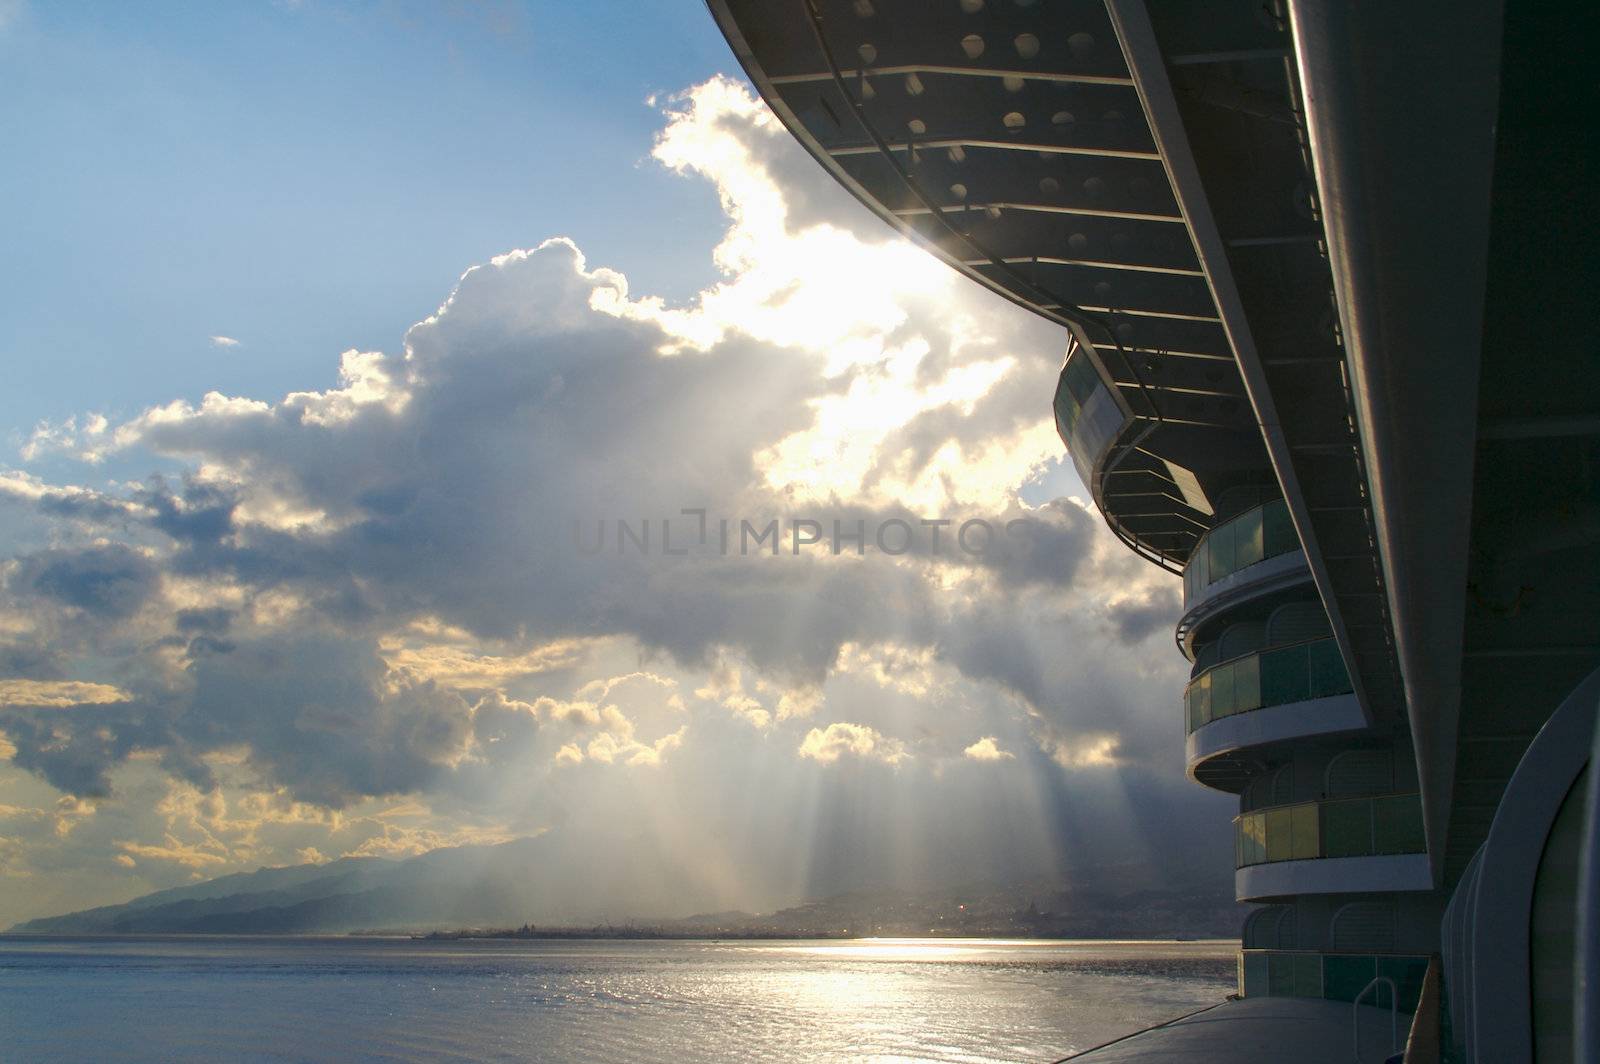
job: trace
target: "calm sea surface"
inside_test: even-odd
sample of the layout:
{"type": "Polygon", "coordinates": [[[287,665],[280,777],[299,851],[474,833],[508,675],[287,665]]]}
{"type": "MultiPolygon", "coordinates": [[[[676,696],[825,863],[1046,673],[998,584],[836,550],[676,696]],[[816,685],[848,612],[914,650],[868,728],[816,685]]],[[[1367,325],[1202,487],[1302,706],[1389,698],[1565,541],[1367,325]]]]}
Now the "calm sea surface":
{"type": "Polygon", "coordinates": [[[1234,942],[1154,943],[877,940],[838,942],[416,941],[336,938],[0,938],[0,1061],[419,1061],[672,1062],[1046,1061],[1218,1001],[1234,987],[1234,942]]]}

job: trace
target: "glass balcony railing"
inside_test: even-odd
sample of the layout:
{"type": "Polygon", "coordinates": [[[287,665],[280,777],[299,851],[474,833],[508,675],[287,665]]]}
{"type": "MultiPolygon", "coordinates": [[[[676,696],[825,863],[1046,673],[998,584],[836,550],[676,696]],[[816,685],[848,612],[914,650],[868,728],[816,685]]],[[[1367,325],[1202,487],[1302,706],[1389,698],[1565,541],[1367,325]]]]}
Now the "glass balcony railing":
{"type": "Polygon", "coordinates": [[[1417,793],[1313,801],[1259,810],[1236,817],[1236,868],[1292,860],[1425,853],[1421,806],[1417,793]]]}
{"type": "MultiPolygon", "coordinates": [[[[1307,997],[1350,1002],[1376,977],[1385,976],[1394,980],[1400,1012],[1415,1012],[1428,962],[1427,956],[1387,954],[1328,953],[1246,949],[1239,954],[1239,992],[1246,997],[1275,996],[1307,997]]],[[[1390,1005],[1388,988],[1380,984],[1363,1002],[1387,1009],[1390,1005]]]]}
{"type": "Polygon", "coordinates": [[[1054,412],[1059,435],[1067,447],[1082,482],[1093,490],[1094,471],[1104,453],[1117,438],[1127,421],[1110,388],[1103,380],[1083,347],[1074,340],[1070,343],[1067,358],[1060,375],[1054,401],[1054,412]]]}
{"type": "Polygon", "coordinates": [[[1284,500],[1275,499],[1239,514],[1211,529],[1196,545],[1184,570],[1184,594],[1186,604],[1195,600],[1212,584],[1244,568],[1270,558],[1301,549],[1284,500]]]}
{"type": "Polygon", "coordinates": [[[1334,638],[1323,639],[1266,649],[1215,665],[1194,678],[1185,689],[1186,728],[1189,733],[1214,720],[1263,708],[1349,693],[1353,687],[1334,638]]]}

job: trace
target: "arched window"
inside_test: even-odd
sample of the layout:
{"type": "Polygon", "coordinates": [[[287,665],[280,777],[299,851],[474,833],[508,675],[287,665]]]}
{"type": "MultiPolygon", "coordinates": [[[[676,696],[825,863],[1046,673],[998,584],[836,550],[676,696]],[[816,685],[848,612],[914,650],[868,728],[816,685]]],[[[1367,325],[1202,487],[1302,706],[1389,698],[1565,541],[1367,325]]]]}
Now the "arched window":
{"type": "Polygon", "coordinates": [[[1214,501],[1215,521],[1219,524],[1240,513],[1253,507],[1280,497],[1280,493],[1275,486],[1259,485],[1237,485],[1221,492],[1214,501]]]}
{"type": "Polygon", "coordinates": [[[1333,916],[1330,929],[1332,949],[1336,951],[1379,953],[1393,952],[1396,948],[1397,918],[1394,904],[1386,902],[1351,902],[1340,907],[1333,916]]]}
{"type": "Polygon", "coordinates": [[[1218,641],[1218,654],[1219,660],[1225,661],[1258,651],[1263,647],[1266,634],[1266,625],[1258,621],[1243,621],[1227,626],[1218,641]]]}
{"type": "Polygon", "coordinates": [[[1268,619],[1266,629],[1266,646],[1276,646],[1298,643],[1330,636],[1331,630],[1325,611],[1320,601],[1312,600],[1287,603],[1274,610],[1268,619]]]}
{"type": "Polygon", "coordinates": [[[1267,906],[1254,911],[1247,917],[1242,936],[1244,948],[1265,949],[1296,949],[1296,914],[1292,905],[1279,904],[1267,906]]]}
{"type": "Polygon", "coordinates": [[[1326,769],[1324,791],[1328,798],[1351,796],[1382,794],[1394,789],[1393,757],[1387,750],[1354,750],[1341,753],[1329,761],[1326,769]]]}

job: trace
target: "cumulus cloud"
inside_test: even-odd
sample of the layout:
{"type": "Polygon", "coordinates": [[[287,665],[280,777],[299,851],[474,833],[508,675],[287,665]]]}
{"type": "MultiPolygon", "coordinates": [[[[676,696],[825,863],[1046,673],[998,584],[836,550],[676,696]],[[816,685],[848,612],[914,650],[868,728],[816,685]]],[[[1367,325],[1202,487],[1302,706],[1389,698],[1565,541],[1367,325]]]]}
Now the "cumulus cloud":
{"type": "Polygon", "coordinates": [[[992,736],[985,736],[966,747],[963,751],[963,756],[972,760],[990,762],[1016,759],[1015,755],[999,748],[996,739],[992,736]]]}
{"type": "Polygon", "coordinates": [[[827,764],[835,763],[845,756],[895,765],[909,757],[904,742],[883,735],[871,727],[847,722],[833,722],[822,728],[813,728],[808,731],[798,748],[799,756],[827,764]]]}
{"type": "MultiPolygon", "coordinates": [[[[97,414],[38,427],[19,456],[160,461],[187,471],[134,484],[54,485],[26,471],[0,471],[0,505],[50,530],[0,566],[0,754],[63,793],[106,799],[136,763],[200,795],[231,786],[300,808],[354,811],[386,796],[431,795],[430,828],[340,839],[329,821],[296,821],[274,853],[386,852],[447,837],[506,838],[535,828],[507,810],[535,809],[553,824],[623,772],[673,781],[676,764],[714,774],[760,754],[812,771],[848,757],[904,767],[1032,755],[1057,772],[1154,763],[1168,755],[1179,661],[1129,649],[1159,631],[1177,609],[1171,579],[1129,556],[1077,502],[1024,502],[1024,488],[1061,464],[1048,404],[1064,338],[889,234],[823,176],[744,87],[719,78],[668,102],[654,157],[672,172],[714,185],[730,221],[715,254],[722,280],[681,306],[630,291],[627,278],[560,237],[479,265],[391,351],[344,351],[335,387],[268,398],[216,394],[157,406],[115,425],[97,414]],[[798,546],[797,521],[853,529],[900,521],[924,534],[912,548],[798,546]],[[717,549],[719,521],[778,522],[783,550],[742,556],[717,549]],[[956,527],[976,518],[992,531],[981,555],[950,549],[956,527]],[[461,825],[491,807],[502,821],[461,825]]],[[[109,850],[138,864],[195,867],[262,856],[261,829],[214,829],[200,813],[109,850]]]]}
{"type": "Polygon", "coordinates": [[[81,681],[15,679],[0,679],[0,707],[21,706],[64,707],[125,701],[128,696],[113,685],[81,681]]]}
{"type": "Polygon", "coordinates": [[[208,338],[212,345],[219,348],[226,349],[232,348],[240,346],[240,341],[234,338],[223,335],[213,335],[208,338]]]}

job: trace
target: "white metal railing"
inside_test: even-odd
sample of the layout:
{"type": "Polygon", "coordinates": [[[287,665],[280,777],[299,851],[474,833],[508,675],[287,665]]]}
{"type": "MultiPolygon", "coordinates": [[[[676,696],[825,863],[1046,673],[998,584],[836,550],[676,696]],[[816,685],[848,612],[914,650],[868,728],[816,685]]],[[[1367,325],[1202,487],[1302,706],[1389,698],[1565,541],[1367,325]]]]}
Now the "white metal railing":
{"type": "Polygon", "coordinates": [[[1353,1001],[1353,1027],[1354,1059],[1357,1064],[1362,1064],[1360,1032],[1360,1009],[1362,999],[1379,984],[1386,984],[1391,994],[1391,1040],[1390,1057],[1398,1051],[1398,996],[1396,982],[1387,976],[1377,976],[1366,985],[1353,1001]]]}

